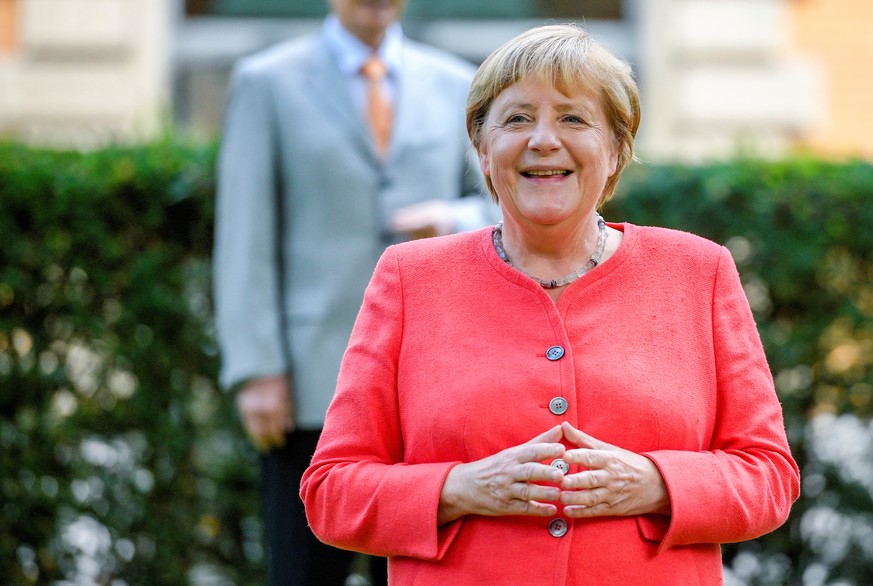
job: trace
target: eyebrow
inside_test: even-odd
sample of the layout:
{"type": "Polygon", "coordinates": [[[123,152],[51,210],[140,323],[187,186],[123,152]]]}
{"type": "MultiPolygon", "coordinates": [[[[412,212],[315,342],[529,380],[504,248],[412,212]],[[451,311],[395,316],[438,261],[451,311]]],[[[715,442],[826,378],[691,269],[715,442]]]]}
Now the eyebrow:
{"type": "Polygon", "coordinates": [[[528,110],[534,108],[533,104],[526,102],[508,102],[501,108],[498,110],[510,110],[519,109],[528,110]]]}
{"type": "MultiPolygon", "coordinates": [[[[578,102],[569,101],[559,104],[554,108],[559,112],[566,112],[574,110],[578,108],[582,109],[587,116],[592,116],[594,112],[590,105],[578,102]]],[[[507,102],[501,109],[499,107],[497,111],[502,113],[508,111],[519,109],[527,111],[536,108],[532,103],[526,102],[507,102]]]]}

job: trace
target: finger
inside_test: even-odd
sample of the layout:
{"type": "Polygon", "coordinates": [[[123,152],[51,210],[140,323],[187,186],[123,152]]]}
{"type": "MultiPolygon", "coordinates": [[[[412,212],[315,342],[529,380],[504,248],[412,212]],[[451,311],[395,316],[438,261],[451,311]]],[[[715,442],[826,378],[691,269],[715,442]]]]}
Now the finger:
{"type": "Polygon", "coordinates": [[[429,200],[397,210],[392,216],[392,226],[396,231],[407,232],[427,232],[435,234],[444,234],[450,232],[455,219],[450,205],[442,200],[429,200]]]}
{"type": "Polygon", "coordinates": [[[529,483],[518,483],[513,487],[516,496],[514,500],[526,502],[537,502],[541,503],[556,502],[561,499],[561,490],[556,487],[547,486],[529,483]]]}
{"type": "Polygon", "coordinates": [[[407,209],[396,212],[392,219],[392,228],[395,232],[415,234],[416,233],[436,233],[435,222],[433,218],[425,211],[417,209],[407,209]]]}
{"type": "Polygon", "coordinates": [[[252,442],[259,451],[267,451],[272,446],[274,442],[270,419],[270,413],[264,410],[262,403],[256,396],[250,396],[240,402],[240,410],[242,414],[242,418],[243,426],[248,436],[252,442]]]}
{"type": "Polygon", "coordinates": [[[249,440],[256,449],[260,452],[265,452],[270,450],[270,443],[257,426],[247,426],[246,429],[247,433],[246,434],[249,440]]]}
{"type": "Polygon", "coordinates": [[[600,471],[585,471],[578,473],[564,476],[560,483],[563,490],[589,490],[601,487],[606,487],[607,483],[604,472],[600,471]]]}
{"type": "Polygon", "coordinates": [[[266,429],[266,425],[262,416],[256,415],[247,416],[245,426],[247,434],[251,442],[259,451],[264,452],[268,451],[272,446],[272,440],[270,435],[266,429]]]}
{"type": "Polygon", "coordinates": [[[430,227],[431,224],[426,216],[416,212],[397,213],[392,220],[392,228],[396,231],[403,231],[401,232],[421,230],[430,227]]]}
{"type": "Polygon", "coordinates": [[[515,470],[513,476],[514,481],[520,483],[526,483],[542,481],[557,483],[561,482],[564,477],[563,472],[556,467],[539,463],[538,458],[537,462],[531,462],[518,466],[515,470]]]}
{"type": "Polygon", "coordinates": [[[512,515],[537,516],[550,517],[557,514],[557,506],[552,504],[540,502],[533,500],[528,501],[518,500],[514,500],[505,512],[505,514],[512,515]]]}
{"type": "MultiPolygon", "coordinates": [[[[555,443],[538,443],[536,444],[525,444],[512,448],[508,451],[508,455],[513,458],[520,464],[536,463],[541,468],[546,470],[550,469],[560,472],[559,469],[551,467],[546,464],[541,463],[547,460],[550,461],[562,456],[565,452],[566,448],[563,444],[555,443]]],[[[549,475],[550,480],[555,476],[549,475]]],[[[561,475],[556,482],[563,476],[563,472],[561,475]]]]}
{"type": "Polygon", "coordinates": [[[236,398],[237,407],[241,417],[241,422],[246,435],[257,450],[261,452],[265,452],[269,450],[272,442],[268,428],[268,424],[266,419],[268,415],[263,409],[262,402],[256,393],[250,392],[240,392],[236,398]]]}
{"type": "Polygon", "coordinates": [[[281,418],[271,414],[268,418],[265,426],[266,428],[265,440],[269,445],[271,447],[281,447],[285,442],[285,432],[286,422],[281,418]]]}
{"type": "Polygon", "coordinates": [[[605,452],[599,450],[587,448],[581,448],[579,449],[573,449],[565,451],[563,458],[568,464],[575,464],[587,469],[602,469],[607,467],[609,460],[605,452]]]}
{"type": "Polygon", "coordinates": [[[282,402],[279,404],[273,404],[263,413],[265,420],[265,432],[268,440],[271,446],[281,447],[285,444],[285,440],[289,425],[289,417],[286,402],[282,402]]]}
{"type": "Polygon", "coordinates": [[[250,440],[252,444],[258,452],[265,453],[270,451],[271,447],[268,443],[264,441],[259,438],[251,437],[250,435],[250,440]]]}
{"type": "Polygon", "coordinates": [[[500,514],[538,516],[554,516],[557,512],[557,506],[553,503],[560,500],[561,492],[558,488],[534,484],[516,483],[510,489],[511,498],[504,503],[504,509],[500,514]]]}
{"type": "Polygon", "coordinates": [[[572,505],[563,507],[563,514],[572,518],[583,518],[609,516],[615,516],[618,514],[608,503],[600,503],[590,506],[580,506],[572,505]]]}
{"type": "Polygon", "coordinates": [[[579,447],[586,448],[607,450],[613,447],[612,445],[601,441],[577,429],[567,422],[563,422],[561,426],[564,437],[571,443],[579,447]]]}
{"type": "Polygon", "coordinates": [[[555,426],[524,443],[513,448],[509,448],[506,452],[518,462],[522,463],[533,462],[539,462],[548,459],[553,459],[562,455],[566,449],[563,444],[558,443],[562,437],[561,426],[555,426]]]}
{"type": "Polygon", "coordinates": [[[562,439],[563,435],[562,426],[556,425],[521,445],[527,445],[541,443],[557,443],[562,439]]]}
{"type": "Polygon", "coordinates": [[[562,491],[560,497],[560,502],[566,506],[593,507],[599,505],[604,505],[609,506],[613,498],[612,494],[607,488],[601,487],[589,490],[567,491],[562,491]]]}

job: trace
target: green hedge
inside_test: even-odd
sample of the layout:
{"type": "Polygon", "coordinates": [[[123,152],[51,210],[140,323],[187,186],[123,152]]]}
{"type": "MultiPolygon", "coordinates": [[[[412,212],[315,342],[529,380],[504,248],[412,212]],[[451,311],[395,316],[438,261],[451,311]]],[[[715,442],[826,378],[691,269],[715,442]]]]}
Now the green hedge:
{"type": "Polygon", "coordinates": [[[230,403],[216,388],[217,354],[212,334],[209,291],[212,226],[214,148],[191,148],[168,141],[141,148],[106,150],[85,155],[39,151],[13,145],[0,146],[0,413],[0,450],[4,453],[0,470],[0,554],[3,584],[44,584],[63,577],[77,583],[181,584],[189,577],[222,574],[236,583],[259,584],[261,559],[254,456],[238,432],[230,403]]]}
{"type": "MultiPolygon", "coordinates": [[[[61,580],[110,584],[263,583],[255,454],[242,437],[230,401],[216,387],[218,359],[214,341],[209,288],[213,214],[215,148],[182,144],[170,139],[142,147],[109,149],[86,154],[43,151],[10,144],[0,145],[0,446],[0,584],[23,585],[61,580]]],[[[831,164],[799,159],[785,163],[740,162],[699,167],[637,166],[625,176],[618,197],[603,211],[606,218],[685,229],[727,244],[735,255],[755,311],[783,404],[791,442],[804,474],[804,494],[784,529],[754,542],[724,547],[730,574],[750,584],[823,583],[842,578],[848,583],[865,584],[873,556],[864,539],[873,533],[873,481],[858,462],[841,462],[815,446],[813,439],[835,428],[866,431],[873,411],[873,234],[873,166],[866,163],[831,164]]]]}

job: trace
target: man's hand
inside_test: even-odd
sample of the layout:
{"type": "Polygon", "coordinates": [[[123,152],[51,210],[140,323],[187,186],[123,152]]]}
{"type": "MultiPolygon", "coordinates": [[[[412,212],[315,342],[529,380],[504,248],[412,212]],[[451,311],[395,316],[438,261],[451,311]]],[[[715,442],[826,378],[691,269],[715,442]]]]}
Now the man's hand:
{"type": "Polygon", "coordinates": [[[236,403],[241,416],[244,429],[252,442],[259,451],[266,452],[273,448],[284,445],[286,433],[293,430],[293,408],[288,377],[281,375],[254,379],[245,384],[236,394],[236,403]]]}
{"type": "Polygon", "coordinates": [[[447,201],[434,199],[425,201],[396,210],[392,217],[392,228],[395,232],[407,235],[410,239],[414,239],[445,235],[453,231],[455,224],[455,219],[452,207],[447,201]]]}

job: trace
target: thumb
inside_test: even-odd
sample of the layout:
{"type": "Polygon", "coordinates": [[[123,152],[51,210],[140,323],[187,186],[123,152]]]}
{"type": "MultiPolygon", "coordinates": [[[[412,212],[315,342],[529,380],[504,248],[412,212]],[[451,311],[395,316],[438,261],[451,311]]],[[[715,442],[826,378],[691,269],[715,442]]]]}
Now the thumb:
{"type": "Polygon", "coordinates": [[[612,446],[593,437],[577,429],[567,422],[563,422],[561,426],[563,435],[571,443],[581,448],[598,449],[608,449],[612,446]]]}

